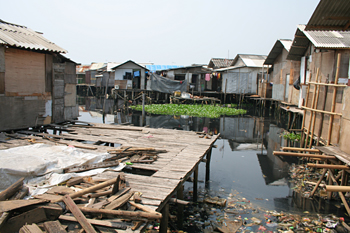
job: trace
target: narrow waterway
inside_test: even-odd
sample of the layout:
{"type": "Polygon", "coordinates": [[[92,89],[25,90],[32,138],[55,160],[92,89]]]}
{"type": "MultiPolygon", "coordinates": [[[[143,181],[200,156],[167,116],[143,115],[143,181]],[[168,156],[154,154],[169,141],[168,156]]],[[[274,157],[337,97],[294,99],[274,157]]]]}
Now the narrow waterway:
{"type": "MultiPolygon", "coordinates": [[[[298,159],[274,156],[272,152],[290,144],[287,140],[282,137],[287,121],[285,116],[277,117],[272,113],[261,116],[254,108],[250,108],[247,115],[231,117],[222,117],[213,119],[187,116],[147,115],[143,119],[139,112],[134,112],[123,113],[114,111],[113,101],[107,101],[104,108],[112,114],[102,115],[101,111],[103,107],[103,101],[95,98],[84,98],[79,100],[81,105],[79,121],[113,124],[132,124],[136,126],[147,125],[152,128],[167,128],[181,130],[203,131],[216,134],[220,133],[221,138],[217,140],[213,149],[210,166],[210,182],[205,185],[205,163],[201,163],[199,167],[199,200],[209,197],[227,198],[229,204],[233,197],[237,200],[244,200],[244,204],[248,202],[251,209],[258,209],[263,213],[267,211],[289,212],[289,213],[314,215],[318,213],[325,214],[334,214],[340,216],[344,216],[343,208],[335,208],[336,204],[320,199],[311,200],[300,196],[292,191],[294,185],[289,182],[289,168],[294,163],[299,163],[298,159]]],[[[200,232],[204,228],[198,227],[192,230],[190,220],[198,209],[192,209],[187,215],[187,221],[185,220],[185,228],[190,232],[200,232]]],[[[203,221],[195,220],[203,225],[204,221],[215,220],[222,212],[209,212],[205,217],[201,216],[203,221]]],[[[186,198],[191,200],[192,183],[185,181],[185,190],[186,198]]],[[[251,213],[244,216],[251,217],[251,213]]]]}

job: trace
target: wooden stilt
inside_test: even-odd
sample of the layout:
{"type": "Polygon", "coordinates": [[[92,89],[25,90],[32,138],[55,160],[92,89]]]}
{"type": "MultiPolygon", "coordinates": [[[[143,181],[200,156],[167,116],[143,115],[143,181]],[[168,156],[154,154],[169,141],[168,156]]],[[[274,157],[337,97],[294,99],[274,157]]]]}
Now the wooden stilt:
{"type": "MultiPolygon", "coordinates": [[[[177,225],[178,229],[183,229],[184,209],[184,205],[180,204],[177,205],[178,210],[177,217],[177,225]]],[[[184,186],[182,185],[181,184],[177,191],[177,198],[183,200],[184,196],[183,194],[184,186]]]]}
{"type": "MultiPolygon", "coordinates": [[[[342,192],[340,191],[338,191],[338,193],[343,203],[345,208],[346,208],[348,215],[350,215],[350,209],[348,204],[342,192]]],[[[331,179],[336,185],[338,185],[337,181],[335,179],[333,174],[331,170],[329,168],[329,175],[331,179]]],[[[328,193],[328,188],[326,185],[326,189],[328,193]]]]}
{"type": "Polygon", "coordinates": [[[193,186],[193,202],[197,202],[198,192],[198,165],[196,165],[196,166],[193,173],[194,177],[193,186]]]}
{"type": "Polygon", "coordinates": [[[168,224],[169,212],[169,204],[166,204],[163,208],[161,212],[162,214],[162,220],[161,218],[159,233],[167,233],[168,224]]]}
{"type": "MultiPolygon", "coordinates": [[[[318,113],[314,112],[312,121],[311,132],[311,138],[309,146],[310,149],[312,146],[312,138],[313,140],[315,126],[316,116],[316,114],[318,113]]],[[[317,85],[315,85],[315,92],[317,88],[317,92],[316,97],[314,108],[317,109],[318,101],[319,97],[320,87],[317,85]]],[[[318,74],[317,75],[316,79],[316,83],[319,83],[318,74]]]]}
{"type": "Polygon", "coordinates": [[[211,158],[212,148],[210,148],[210,149],[207,153],[206,160],[207,158],[206,163],[206,173],[205,180],[206,184],[209,182],[210,178],[210,164],[211,158]]]}

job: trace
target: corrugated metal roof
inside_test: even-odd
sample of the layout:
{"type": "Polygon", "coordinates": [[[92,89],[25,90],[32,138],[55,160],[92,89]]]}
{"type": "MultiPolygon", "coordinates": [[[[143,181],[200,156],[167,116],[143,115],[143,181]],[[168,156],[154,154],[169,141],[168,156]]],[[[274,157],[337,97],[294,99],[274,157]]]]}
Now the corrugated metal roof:
{"type": "Polygon", "coordinates": [[[277,57],[282,53],[283,49],[289,51],[292,44],[292,40],[288,39],[280,39],[276,41],[274,45],[266,59],[264,63],[266,65],[272,65],[277,57]]]}
{"type": "Polygon", "coordinates": [[[220,68],[227,67],[231,66],[234,60],[235,59],[219,58],[212,58],[209,63],[208,67],[211,68],[220,68]],[[213,65],[210,64],[212,63],[213,65]]]}
{"type": "Polygon", "coordinates": [[[321,0],[312,15],[305,29],[306,30],[337,30],[346,31],[344,30],[350,31],[350,0],[321,0]]]}
{"type": "MultiPolygon", "coordinates": [[[[112,70],[114,70],[118,68],[118,67],[130,62],[133,63],[141,68],[146,69],[144,70],[149,70],[146,66],[142,65],[131,60],[129,60],[125,62],[120,64],[113,67],[112,66],[112,70]]],[[[145,63],[148,64],[150,63],[145,63]]]]}
{"type": "Polygon", "coordinates": [[[235,62],[239,59],[237,58],[240,57],[247,67],[263,67],[263,65],[265,61],[267,56],[265,55],[260,55],[242,54],[238,54],[234,60],[235,60],[233,63],[234,66],[235,62]]]}
{"type": "Polygon", "coordinates": [[[85,73],[86,70],[89,70],[90,66],[91,65],[77,65],[76,68],[76,73],[79,74],[85,73]]]}
{"type": "Polygon", "coordinates": [[[305,53],[308,47],[310,42],[317,48],[334,49],[350,49],[350,31],[305,31],[305,25],[298,25],[298,27],[293,41],[292,46],[286,59],[293,60],[299,60],[305,53]]]}
{"type": "Polygon", "coordinates": [[[97,70],[107,65],[105,64],[107,63],[99,63],[93,62],[95,63],[92,63],[89,69],[90,70],[97,70]]]}
{"type": "Polygon", "coordinates": [[[47,51],[62,53],[67,53],[67,51],[50,41],[45,38],[39,33],[32,30],[24,26],[17,25],[13,24],[0,20],[0,44],[8,45],[14,47],[34,50],[47,51]]]}

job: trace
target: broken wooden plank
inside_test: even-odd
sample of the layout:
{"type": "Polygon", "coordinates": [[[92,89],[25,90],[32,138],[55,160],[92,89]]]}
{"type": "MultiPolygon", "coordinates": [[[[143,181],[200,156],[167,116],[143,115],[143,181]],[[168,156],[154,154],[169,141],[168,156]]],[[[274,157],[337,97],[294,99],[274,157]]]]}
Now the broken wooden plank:
{"type": "Polygon", "coordinates": [[[31,224],[33,225],[26,225],[22,227],[19,231],[19,233],[43,233],[43,231],[35,224],[31,224]]]}
{"type": "Polygon", "coordinates": [[[0,201],[2,201],[6,200],[16,193],[19,189],[20,190],[23,185],[24,177],[23,177],[11,185],[6,189],[1,192],[0,193],[0,201]]]}
{"type": "Polygon", "coordinates": [[[130,211],[120,210],[100,209],[96,209],[84,207],[79,207],[80,210],[85,213],[89,213],[103,215],[107,215],[120,216],[124,218],[132,219],[136,220],[140,220],[144,221],[146,219],[161,219],[162,217],[163,216],[159,213],[154,213],[138,211],[130,211]]]}
{"type": "Polygon", "coordinates": [[[13,217],[8,220],[3,226],[0,230],[0,232],[18,232],[21,227],[26,224],[29,224],[42,222],[47,220],[46,214],[44,210],[44,209],[39,207],[21,214],[13,217]]]}
{"type": "Polygon", "coordinates": [[[72,213],[77,220],[85,231],[87,233],[96,233],[95,229],[93,227],[87,220],[81,211],[76,205],[69,195],[67,195],[63,197],[63,201],[64,201],[68,208],[72,213]]]}
{"type": "Polygon", "coordinates": [[[63,227],[59,221],[48,221],[44,223],[44,227],[47,232],[50,233],[67,233],[67,232],[63,227]]]}
{"type": "Polygon", "coordinates": [[[47,202],[47,200],[33,199],[29,199],[31,200],[15,200],[1,201],[0,204],[0,212],[4,212],[28,206],[38,204],[47,202]]]}
{"type": "MultiPolygon", "coordinates": [[[[68,195],[72,198],[80,197],[84,195],[84,194],[91,193],[95,191],[111,185],[115,183],[118,180],[115,178],[108,180],[99,184],[97,184],[93,186],[82,190],[68,195]]],[[[56,202],[58,202],[63,200],[62,196],[55,201],[56,202]]]]}
{"type": "MultiPolygon", "coordinates": [[[[101,220],[91,219],[87,219],[88,222],[93,225],[109,227],[119,229],[126,230],[127,228],[127,226],[122,222],[110,220],[101,220]]],[[[76,222],[77,220],[72,216],[62,215],[58,218],[61,220],[68,221],[72,221],[76,222]]]]}
{"type": "Polygon", "coordinates": [[[66,184],[68,187],[71,186],[82,183],[84,180],[85,176],[81,177],[75,177],[68,180],[66,184]]]}
{"type": "Polygon", "coordinates": [[[137,208],[146,212],[158,214],[160,214],[160,213],[144,205],[138,203],[132,202],[134,201],[129,201],[129,203],[137,208]]]}
{"type": "Polygon", "coordinates": [[[119,161],[109,161],[107,162],[102,162],[89,165],[85,165],[75,166],[64,169],[64,172],[67,173],[79,172],[86,171],[98,168],[112,167],[117,166],[119,165],[119,161]]]}
{"type": "Polygon", "coordinates": [[[112,210],[124,205],[132,196],[134,193],[135,192],[131,192],[129,193],[128,193],[120,197],[115,199],[116,200],[111,201],[111,203],[106,206],[105,209],[109,209],[112,210]]]}

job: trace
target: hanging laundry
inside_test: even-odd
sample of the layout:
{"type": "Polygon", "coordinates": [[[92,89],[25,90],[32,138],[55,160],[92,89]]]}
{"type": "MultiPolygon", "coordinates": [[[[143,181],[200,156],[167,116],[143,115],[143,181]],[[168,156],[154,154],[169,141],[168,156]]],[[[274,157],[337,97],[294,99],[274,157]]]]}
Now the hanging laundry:
{"type": "Polygon", "coordinates": [[[139,77],[140,75],[140,71],[135,71],[134,73],[134,77],[139,77]]]}
{"type": "Polygon", "coordinates": [[[206,74],[205,77],[205,81],[210,81],[210,74],[206,74]]]}

